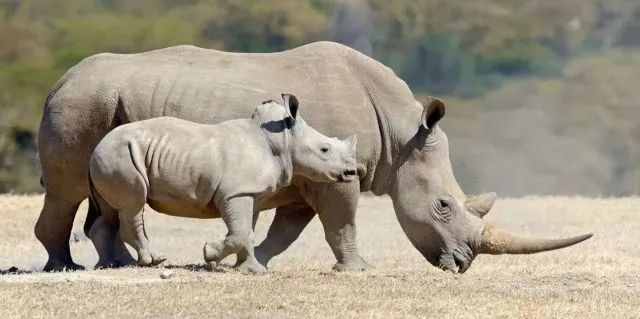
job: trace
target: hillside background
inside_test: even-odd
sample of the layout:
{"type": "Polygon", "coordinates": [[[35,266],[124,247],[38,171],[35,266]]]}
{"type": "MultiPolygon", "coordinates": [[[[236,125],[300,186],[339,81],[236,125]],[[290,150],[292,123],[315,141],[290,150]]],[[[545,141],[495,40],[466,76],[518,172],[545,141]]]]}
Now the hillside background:
{"type": "Polygon", "coordinates": [[[448,113],[443,125],[450,136],[455,173],[467,192],[496,191],[501,195],[516,196],[527,194],[573,194],[613,196],[640,194],[640,0],[479,0],[471,1],[431,0],[265,0],[261,1],[241,0],[0,0],[0,192],[41,192],[35,138],[45,96],[52,85],[67,69],[85,57],[98,52],[136,52],[179,44],[193,44],[203,47],[235,51],[260,52],[279,51],[316,40],[332,40],[347,44],[385,63],[407,82],[417,95],[437,95],[447,99],[448,113]]]}

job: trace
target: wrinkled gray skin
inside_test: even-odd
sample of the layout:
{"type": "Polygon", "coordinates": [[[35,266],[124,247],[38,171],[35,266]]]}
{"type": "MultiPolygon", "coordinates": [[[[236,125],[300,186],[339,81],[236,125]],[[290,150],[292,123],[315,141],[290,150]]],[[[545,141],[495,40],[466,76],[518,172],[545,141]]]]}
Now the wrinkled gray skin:
{"type": "MultiPolygon", "coordinates": [[[[341,141],[326,137],[307,125],[299,115],[297,99],[291,95],[283,95],[283,105],[270,101],[258,106],[250,119],[229,120],[216,125],[199,124],[172,117],[162,117],[122,125],[106,135],[96,147],[90,159],[91,199],[102,214],[91,229],[91,237],[99,251],[111,252],[119,224],[120,237],[137,250],[139,266],[157,265],[166,259],[151,249],[143,218],[143,208],[146,203],[157,211],[174,216],[198,218],[223,218],[228,228],[228,233],[224,241],[208,243],[204,247],[205,261],[216,263],[231,254],[240,254],[238,267],[241,272],[263,273],[267,270],[254,257],[253,229],[255,207],[259,207],[262,199],[290,184],[292,177],[301,177],[317,182],[350,182],[356,180],[356,140],[341,141]]],[[[103,256],[97,267],[108,267],[112,256],[103,256]]]]}
{"type": "MultiPolygon", "coordinates": [[[[324,227],[325,237],[337,260],[335,270],[362,270],[368,267],[359,254],[356,241],[355,213],[360,191],[370,191],[377,195],[390,194],[400,224],[413,245],[434,265],[450,271],[465,271],[478,253],[530,253],[569,246],[585,239],[590,235],[554,241],[514,237],[487,224],[480,217],[489,211],[495,198],[493,194],[468,199],[461,190],[452,172],[447,137],[437,124],[444,115],[444,103],[434,98],[424,106],[417,102],[407,85],[388,68],[376,61],[345,46],[329,42],[317,42],[283,52],[260,54],[230,53],[187,46],[179,46],[132,55],[100,54],[87,58],[68,71],[53,89],[47,99],[39,137],[39,148],[46,194],[44,207],[34,231],[50,255],[45,269],[77,268],[70,257],[68,241],[77,206],[88,194],[87,176],[89,155],[101,137],[117,125],[167,115],[204,123],[214,123],[242,117],[252,102],[273,98],[269,92],[294,92],[305,104],[305,117],[309,124],[326,135],[342,137],[357,134],[358,141],[359,182],[327,185],[294,178],[291,186],[266,199],[260,209],[277,208],[275,218],[264,241],[255,250],[256,258],[264,265],[288,247],[317,213],[324,227]]],[[[90,207],[85,232],[91,225],[96,212],[90,207]]],[[[121,243],[116,243],[116,255],[123,250],[121,243]]]]}

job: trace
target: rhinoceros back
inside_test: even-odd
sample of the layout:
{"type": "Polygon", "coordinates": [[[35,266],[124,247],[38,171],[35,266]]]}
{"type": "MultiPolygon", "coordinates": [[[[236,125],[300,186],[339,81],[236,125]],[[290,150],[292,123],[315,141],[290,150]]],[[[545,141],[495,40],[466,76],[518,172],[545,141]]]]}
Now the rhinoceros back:
{"type": "MultiPolygon", "coordinates": [[[[88,159],[93,148],[108,131],[121,124],[162,116],[171,116],[202,123],[214,123],[249,116],[256,104],[268,99],[279,99],[280,93],[293,93],[300,99],[301,113],[309,124],[325,135],[343,138],[353,134],[359,135],[358,160],[366,168],[370,168],[379,156],[381,134],[377,116],[371,102],[371,95],[365,88],[362,78],[377,77],[379,72],[392,75],[383,79],[372,79],[366,82],[379,85],[390,79],[406,85],[384,66],[345,46],[328,42],[318,42],[287,51],[272,53],[231,53],[189,46],[180,46],[134,54],[100,54],[87,58],[67,72],[47,102],[41,128],[40,150],[45,184],[53,171],[66,176],[59,186],[65,188],[69,179],[75,180],[78,192],[87,192],[86,171],[88,159]],[[353,56],[366,67],[377,71],[371,73],[363,72],[363,66],[353,66],[353,56]],[[59,157],[61,153],[75,155],[69,158],[59,157]]],[[[399,95],[412,95],[407,88],[399,95]]],[[[361,179],[370,180],[371,176],[366,175],[361,179]]],[[[376,91],[389,95],[384,89],[376,91]]]]}

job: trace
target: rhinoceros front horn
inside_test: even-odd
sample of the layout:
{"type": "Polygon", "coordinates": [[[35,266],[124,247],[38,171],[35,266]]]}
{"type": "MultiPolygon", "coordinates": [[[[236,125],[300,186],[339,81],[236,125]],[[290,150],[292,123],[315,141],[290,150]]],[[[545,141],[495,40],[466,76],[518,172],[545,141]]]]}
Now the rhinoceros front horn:
{"type": "Polygon", "coordinates": [[[558,249],[564,248],[576,244],[592,237],[591,233],[569,238],[559,239],[548,239],[526,238],[515,236],[492,225],[486,225],[482,233],[481,243],[479,253],[496,255],[501,254],[529,254],[558,249]]]}

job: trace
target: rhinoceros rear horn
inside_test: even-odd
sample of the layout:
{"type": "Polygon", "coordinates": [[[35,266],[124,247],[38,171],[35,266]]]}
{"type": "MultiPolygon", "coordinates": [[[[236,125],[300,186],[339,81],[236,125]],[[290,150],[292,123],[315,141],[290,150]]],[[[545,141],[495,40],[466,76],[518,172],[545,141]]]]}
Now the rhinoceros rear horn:
{"type": "Polygon", "coordinates": [[[490,211],[494,204],[497,197],[496,193],[492,192],[469,197],[465,202],[465,206],[469,212],[481,218],[483,218],[490,211]]]}
{"type": "Polygon", "coordinates": [[[427,102],[423,109],[421,124],[423,128],[428,130],[433,128],[445,115],[445,105],[443,101],[437,98],[433,97],[428,97],[427,102]]]}
{"type": "Polygon", "coordinates": [[[283,104],[285,108],[287,111],[288,115],[291,119],[295,120],[297,116],[299,105],[298,98],[297,100],[296,95],[283,93],[281,96],[282,96],[283,104]]]}
{"type": "Polygon", "coordinates": [[[503,254],[529,254],[564,248],[581,242],[592,237],[591,233],[569,238],[559,239],[548,239],[526,238],[515,236],[492,225],[487,225],[484,229],[482,233],[481,243],[479,253],[496,255],[503,254]]]}

